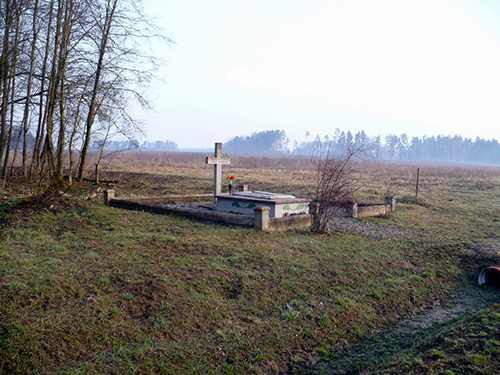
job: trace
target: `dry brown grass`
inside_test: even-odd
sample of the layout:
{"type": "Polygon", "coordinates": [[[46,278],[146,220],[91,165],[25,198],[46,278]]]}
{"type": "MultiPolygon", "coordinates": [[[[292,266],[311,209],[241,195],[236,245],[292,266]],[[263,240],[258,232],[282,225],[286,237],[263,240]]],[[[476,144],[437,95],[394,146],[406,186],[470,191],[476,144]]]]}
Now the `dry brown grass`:
{"type": "MultiPolygon", "coordinates": [[[[353,178],[360,187],[357,199],[381,201],[387,195],[393,195],[397,197],[415,195],[416,174],[417,168],[420,168],[420,182],[422,198],[430,198],[448,190],[473,183],[479,190],[497,182],[500,175],[500,167],[469,165],[418,163],[410,162],[406,163],[369,160],[359,160],[354,163],[353,178]]],[[[177,179],[179,184],[183,185],[182,191],[197,193],[211,192],[212,187],[213,167],[204,163],[205,154],[201,153],[160,152],[128,152],[119,154],[103,166],[102,176],[111,175],[116,177],[118,173],[124,174],[130,172],[139,173],[144,179],[148,175],[154,175],[158,178],[170,175],[170,180],[177,179]]],[[[231,173],[237,176],[236,184],[245,183],[253,190],[268,190],[312,197],[314,189],[313,161],[308,157],[281,157],[229,155],[232,164],[224,166],[223,176],[231,173]]]]}

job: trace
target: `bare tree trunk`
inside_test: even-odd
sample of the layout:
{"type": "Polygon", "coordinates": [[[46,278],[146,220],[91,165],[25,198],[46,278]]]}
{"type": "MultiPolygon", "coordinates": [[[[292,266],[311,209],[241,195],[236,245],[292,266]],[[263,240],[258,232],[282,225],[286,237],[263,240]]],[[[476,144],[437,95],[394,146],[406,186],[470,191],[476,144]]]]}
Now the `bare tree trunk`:
{"type": "Polygon", "coordinates": [[[10,75],[10,92],[11,96],[10,115],[10,123],[7,140],[5,155],[2,171],[2,174],[5,182],[8,174],[7,172],[10,153],[10,147],[12,142],[12,138],[15,108],[16,77],[17,59],[19,38],[20,28],[19,29],[20,21],[20,12],[19,5],[16,5],[14,11],[16,20],[14,41],[10,55],[12,60],[10,67],[11,72],[10,75]]]}
{"type": "MultiPolygon", "coordinates": [[[[56,177],[56,164],[53,140],[54,132],[54,115],[57,104],[57,95],[60,82],[60,78],[58,70],[58,64],[61,34],[60,32],[62,24],[64,8],[63,5],[63,0],[58,0],[58,9],[56,22],[54,47],[52,61],[52,67],[50,76],[49,87],[46,104],[46,131],[44,143],[41,156],[44,164],[46,163],[48,169],[48,173],[51,178],[56,177]]],[[[55,186],[59,185],[62,181],[51,181],[55,186]]]]}
{"type": "Polygon", "coordinates": [[[13,101],[14,91],[15,77],[12,73],[8,85],[11,96],[11,103],[10,118],[9,122],[10,122],[7,133],[6,140],[5,154],[3,164],[1,171],[1,174],[4,184],[7,179],[7,168],[10,155],[10,147],[12,140],[13,125],[14,109],[14,105],[13,101]]]}
{"type": "Polygon", "coordinates": [[[27,162],[28,144],[27,144],[29,125],[29,116],[31,100],[31,93],[34,73],[35,65],[35,58],[36,48],[38,37],[38,31],[36,26],[38,14],[38,8],[39,0],[35,0],[33,12],[32,25],[32,31],[33,35],[32,46],[30,56],[30,68],[26,92],[27,92],[26,97],[22,122],[23,138],[22,165],[22,171],[23,177],[27,178],[27,162]]]}
{"type": "Polygon", "coordinates": [[[0,81],[2,96],[0,111],[0,165],[4,164],[3,163],[7,142],[7,135],[8,131],[7,126],[7,117],[9,94],[9,74],[10,66],[9,62],[10,58],[10,45],[9,47],[10,30],[12,25],[13,17],[12,0],[5,0],[5,13],[4,17],[5,21],[5,27],[4,31],[2,53],[0,59],[0,81]]]}
{"type": "Polygon", "coordinates": [[[57,146],[56,159],[55,180],[62,180],[63,176],[63,163],[66,129],[65,104],[65,84],[66,68],[68,53],[68,47],[70,38],[70,34],[72,26],[73,6],[73,0],[67,0],[65,12],[62,40],[61,39],[60,56],[58,66],[58,80],[60,80],[60,93],[59,97],[60,119],[60,123],[57,146]]]}
{"type": "Polygon", "coordinates": [[[46,109],[44,109],[44,99],[46,75],[50,51],[52,23],[53,19],[53,10],[54,0],[50,0],[47,29],[47,35],[45,41],[45,50],[41,73],[41,84],[39,102],[39,116],[32,159],[31,172],[32,176],[35,170],[39,171],[42,165],[41,154],[42,143],[45,135],[45,125],[47,113],[46,109]]]}
{"type": "Polygon", "coordinates": [[[80,180],[84,177],[86,159],[91,136],[92,127],[95,119],[96,111],[98,105],[97,101],[97,97],[99,90],[104,58],[111,28],[114,20],[114,14],[117,6],[118,0],[108,0],[106,12],[105,22],[103,26],[103,32],[99,52],[99,59],[96,68],[94,85],[90,102],[89,110],[85,128],[85,132],[82,150],[80,157],[80,162],[78,174],[78,179],[80,180]]]}
{"type": "Polygon", "coordinates": [[[84,99],[83,93],[78,103],[75,115],[74,123],[72,131],[70,136],[68,145],[69,155],[68,178],[68,183],[70,187],[73,183],[73,169],[74,165],[73,150],[73,145],[78,129],[78,124],[80,120],[81,107],[83,103],[84,99]]]}
{"type": "Polygon", "coordinates": [[[102,142],[100,146],[99,156],[98,156],[95,167],[95,184],[99,184],[99,172],[100,164],[103,158],[104,154],[105,146],[109,138],[112,126],[111,121],[110,121],[107,128],[106,133],[102,142]]]}
{"type": "Polygon", "coordinates": [[[18,129],[16,143],[14,150],[12,159],[11,163],[10,172],[10,176],[12,176],[14,170],[15,164],[17,157],[21,140],[22,135],[23,137],[22,130],[23,130],[22,127],[19,127],[18,129]]]}

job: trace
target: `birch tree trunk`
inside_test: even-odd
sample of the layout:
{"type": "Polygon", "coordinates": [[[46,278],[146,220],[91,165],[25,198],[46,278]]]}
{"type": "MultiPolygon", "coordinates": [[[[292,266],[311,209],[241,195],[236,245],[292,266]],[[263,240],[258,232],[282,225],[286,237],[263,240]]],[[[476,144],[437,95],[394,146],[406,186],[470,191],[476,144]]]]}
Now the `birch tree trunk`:
{"type": "MultiPolygon", "coordinates": [[[[51,72],[49,80],[49,86],[46,103],[46,131],[44,143],[41,156],[42,160],[42,166],[46,166],[48,174],[53,177],[58,177],[56,174],[56,166],[55,153],[53,141],[54,135],[54,115],[57,105],[57,96],[60,84],[60,77],[58,69],[58,65],[60,50],[61,29],[63,21],[63,15],[64,11],[63,0],[58,0],[58,10],[56,18],[55,38],[53,51],[51,72]]],[[[55,185],[59,185],[62,181],[54,181],[55,185]]]]}
{"type": "Polygon", "coordinates": [[[68,48],[70,40],[70,35],[72,27],[73,7],[73,0],[67,0],[66,5],[63,30],[60,50],[60,54],[58,66],[58,81],[60,81],[59,107],[60,111],[60,121],[56,157],[56,167],[54,173],[54,179],[57,181],[62,181],[63,175],[63,165],[66,129],[65,102],[65,88],[66,84],[65,80],[67,59],[68,57],[68,48]]]}
{"type": "Polygon", "coordinates": [[[20,28],[20,13],[19,4],[15,4],[13,8],[13,12],[15,16],[15,32],[14,39],[12,47],[12,52],[8,54],[11,56],[12,63],[10,65],[10,77],[7,79],[10,81],[9,86],[11,100],[10,107],[10,121],[5,150],[5,155],[2,170],[2,175],[5,181],[7,177],[7,172],[10,153],[10,148],[12,141],[14,113],[15,98],[16,86],[16,73],[17,63],[18,47],[20,28]]]}
{"type": "Polygon", "coordinates": [[[23,139],[22,158],[22,171],[23,177],[27,178],[27,163],[28,145],[27,143],[29,127],[29,119],[31,99],[31,94],[33,82],[33,78],[35,69],[35,56],[38,37],[37,21],[38,13],[38,8],[39,0],[35,0],[33,12],[32,23],[32,34],[33,36],[30,55],[30,67],[27,85],[26,90],[26,101],[24,107],[22,122],[23,139]]]}
{"type": "Polygon", "coordinates": [[[0,61],[0,88],[2,95],[0,106],[0,165],[3,164],[7,143],[7,136],[8,132],[7,125],[8,103],[10,95],[9,88],[10,52],[10,42],[9,44],[10,35],[13,19],[13,8],[12,4],[13,0],[5,0],[4,17],[4,28],[2,50],[0,61]]]}
{"type": "Polygon", "coordinates": [[[46,79],[46,74],[48,66],[48,62],[50,53],[51,38],[52,34],[51,33],[53,18],[53,14],[54,0],[51,0],[49,6],[46,36],[45,41],[45,50],[41,69],[40,78],[41,79],[40,88],[38,112],[38,122],[33,153],[31,169],[31,176],[39,172],[42,165],[41,150],[45,133],[45,127],[47,111],[44,108],[44,98],[46,79]]]}
{"type": "Polygon", "coordinates": [[[106,14],[102,30],[103,30],[99,51],[99,55],[95,73],[95,79],[92,94],[90,100],[89,111],[85,127],[85,131],[82,150],[81,152],[78,175],[78,179],[80,180],[84,177],[85,169],[86,159],[91,136],[92,127],[95,119],[97,106],[98,106],[97,97],[99,91],[101,76],[103,69],[103,64],[110,33],[114,18],[114,14],[117,6],[118,0],[108,0],[106,8],[106,14]]]}

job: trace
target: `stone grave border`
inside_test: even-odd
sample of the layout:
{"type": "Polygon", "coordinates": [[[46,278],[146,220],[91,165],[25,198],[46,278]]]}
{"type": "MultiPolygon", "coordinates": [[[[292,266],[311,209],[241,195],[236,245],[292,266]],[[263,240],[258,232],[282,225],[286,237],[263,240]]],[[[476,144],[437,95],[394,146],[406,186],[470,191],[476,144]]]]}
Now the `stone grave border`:
{"type": "MultiPolygon", "coordinates": [[[[189,195],[179,196],[180,195],[154,198],[116,199],[114,190],[110,189],[105,189],[103,193],[104,204],[114,207],[125,209],[141,211],[167,215],[175,215],[200,220],[255,228],[262,231],[284,231],[292,229],[306,229],[311,227],[313,218],[314,204],[310,207],[310,214],[293,215],[277,218],[270,218],[270,207],[267,206],[254,208],[254,215],[237,214],[210,210],[203,210],[181,207],[172,208],[155,205],[155,202],[184,202],[205,200],[209,200],[214,196],[211,194],[189,195]]],[[[339,212],[338,217],[351,217],[356,219],[363,217],[386,215],[394,211],[396,207],[396,199],[393,197],[387,197],[384,204],[354,203],[342,213],[339,212]]]]}
{"type": "Polygon", "coordinates": [[[255,228],[262,231],[284,231],[292,229],[306,229],[311,227],[312,221],[312,215],[308,214],[296,215],[292,215],[280,218],[269,218],[270,207],[263,207],[258,207],[254,209],[254,215],[235,214],[210,210],[203,210],[181,207],[164,207],[154,204],[160,202],[183,202],[204,200],[208,201],[213,198],[213,194],[192,195],[178,196],[169,196],[154,198],[116,199],[114,190],[108,189],[103,191],[103,196],[104,204],[114,207],[131,210],[143,211],[157,214],[172,215],[200,220],[255,228]]]}
{"type": "Polygon", "coordinates": [[[353,203],[349,209],[348,215],[349,217],[358,218],[366,217],[381,216],[389,214],[396,210],[396,199],[393,197],[385,197],[385,203],[381,204],[373,203],[364,203],[366,202],[353,203]]]}

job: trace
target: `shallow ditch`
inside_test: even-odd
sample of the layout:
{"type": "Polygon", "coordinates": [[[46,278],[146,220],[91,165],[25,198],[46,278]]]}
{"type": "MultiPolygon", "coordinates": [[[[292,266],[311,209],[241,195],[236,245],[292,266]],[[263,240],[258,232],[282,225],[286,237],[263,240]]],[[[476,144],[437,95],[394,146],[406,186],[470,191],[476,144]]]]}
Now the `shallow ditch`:
{"type": "Polygon", "coordinates": [[[388,329],[372,336],[367,339],[344,350],[335,353],[329,361],[323,360],[316,363],[306,365],[291,372],[294,375],[345,374],[343,375],[366,374],[371,374],[383,363],[403,354],[417,353],[424,344],[438,335],[458,320],[465,319],[476,314],[495,303],[500,303],[500,289],[495,287],[470,285],[463,289],[456,295],[448,299],[444,302],[400,322],[388,329]]]}

